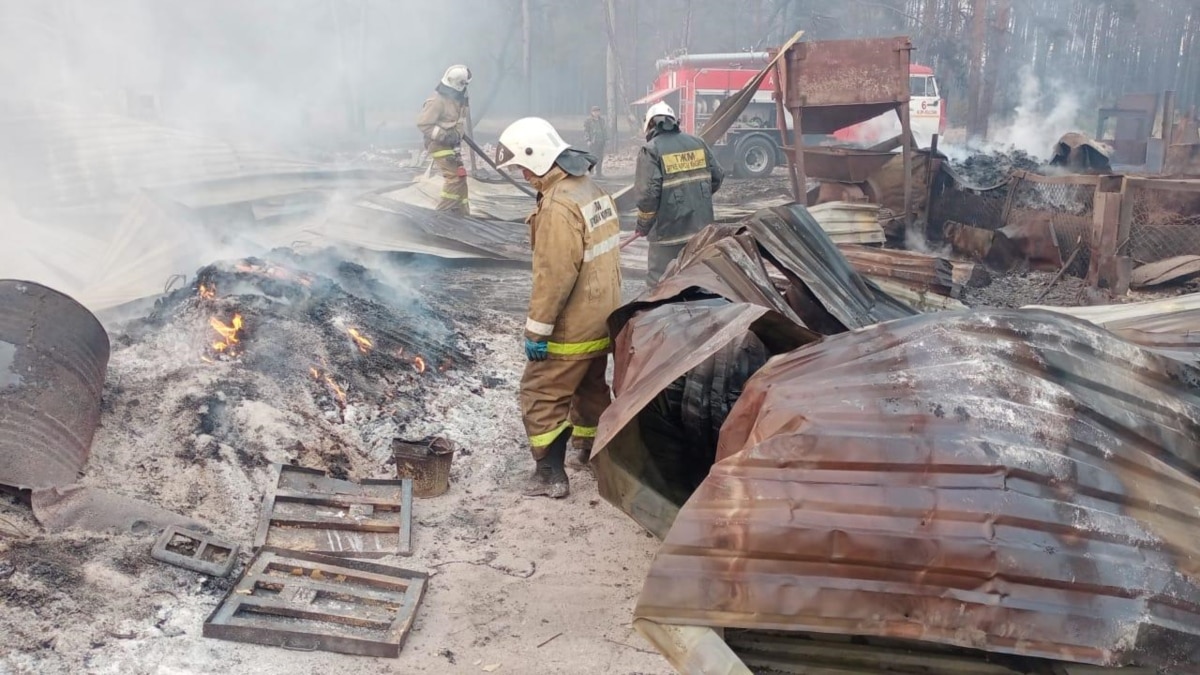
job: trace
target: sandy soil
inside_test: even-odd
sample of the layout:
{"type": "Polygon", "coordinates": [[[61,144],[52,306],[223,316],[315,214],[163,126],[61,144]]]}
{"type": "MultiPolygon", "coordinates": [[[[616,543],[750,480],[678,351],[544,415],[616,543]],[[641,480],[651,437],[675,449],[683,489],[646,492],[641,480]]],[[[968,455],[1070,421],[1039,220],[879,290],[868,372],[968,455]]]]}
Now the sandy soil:
{"type": "MultiPolygon", "coordinates": [[[[463,307],[474,296],[457,327],[477,345],[477,365],[466,372],[450,371],[411,389],[424,394],[401,416],[406,434],[441,433],[465,449],[454,460],[450,493],[415,503],[413,557],[381,561],[434,575],[401,657],[395,660],[300,652],[201,638],[201,626],[233,580],[216,580],[150,559],[153,534],[42,533],[26,507],[9,500],[0,505],[0,527],[28,536],[0,539],[0,634],[4,635],[0,667],[2,673],[385,673],[671,673],[671,668],[630,626],[631,613],[658,542],[598,496],[590,474],[572,474],[572,495],[561,503],[520,497],[516,487],[531,467],[515,400],[523,359],[518,347],[529,274],[521,270],[422,271],[418,286],[463,307]]],[[[393,422],[365,409],[348,423],[333,418],[319,387],[297,388],[229,363],[207,364],[197,359],[187,331],[174,323],[150,338],[116,345],[110,362],[104,416],[83,483],[139,498],[206,522],[217,534],[249,547],[272,460],[319,466],[341,451],[352,455],[352,471],[388,477],[378,449],[396,429],[393,422]],[[221,423],[198,428],[217,392],[228,407],[221,423]]]]}

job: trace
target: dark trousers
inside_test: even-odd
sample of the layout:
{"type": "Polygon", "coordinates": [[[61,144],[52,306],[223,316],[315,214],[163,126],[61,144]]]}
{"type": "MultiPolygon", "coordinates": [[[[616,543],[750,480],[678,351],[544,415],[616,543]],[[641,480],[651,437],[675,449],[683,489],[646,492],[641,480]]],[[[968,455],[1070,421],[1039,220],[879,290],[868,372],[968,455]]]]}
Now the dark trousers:
{"type": "Polygon", "coordinates": [[[652,243],[648,244],[646,284],[648,288],[653,288],[661,278],[670,262],[674,260],[686,246],[687,242],[675,244],[662,244],[652,243]]]}
{"type": "Polygon", "coordinates": [[[604,142],[594,143],[589,146],[589,152],[596,157],[598,161],[594,168],[595,174],[598,177],[603,177],[603,169],[605,146],[604,142]]]}

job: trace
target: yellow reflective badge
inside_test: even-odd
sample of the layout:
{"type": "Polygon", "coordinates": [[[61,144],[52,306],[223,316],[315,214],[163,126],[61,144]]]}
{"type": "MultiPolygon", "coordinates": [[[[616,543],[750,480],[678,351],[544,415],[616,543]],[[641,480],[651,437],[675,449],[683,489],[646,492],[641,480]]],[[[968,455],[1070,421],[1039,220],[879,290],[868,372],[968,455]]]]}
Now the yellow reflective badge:
{"type": "Polygon", "coordinates": [[[707,164],[704,151],[702,149],[668,154],[662,156],[662,161],[665,173],[672,174],[703,169],[707,167],[707,164]]]}

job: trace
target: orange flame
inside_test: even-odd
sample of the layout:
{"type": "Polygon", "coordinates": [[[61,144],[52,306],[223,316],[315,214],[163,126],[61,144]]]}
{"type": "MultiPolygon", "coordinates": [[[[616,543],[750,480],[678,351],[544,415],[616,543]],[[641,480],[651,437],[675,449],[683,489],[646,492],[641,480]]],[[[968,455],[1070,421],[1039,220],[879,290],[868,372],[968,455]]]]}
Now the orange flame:
{"type": "Polygon", "coordinates": [[[366,354],[372,349],[373,345],[372,340],[361,333],[358,329],[352,327],[348,329],[348,333],[355,342],[357,347],[361,353],[366,354]]]}
{"type": "Polygon", "coordinates": [[[327,373],[323,378],[333,392],[339,403],[344,406],[347,401],[346,393],[344,389],[339,386],[327,373]]]}
{"type": "Polygon", "coordinates": [[[339,403],[344,407],[347,402],[347,395],[345,389],[338,385],[334,379],[328,374],[314,367],[310,367],[310,373],[315,380],[324,382],[329,388],[339,403]]]}
{"type": "Polygon", "coordinates": [[[244,325],[243,317],[239,314],[235,314],[231,320],[231,324],[227,325],[215,317],[210,318],[210,325],[217,333],[221,335],[222,340],[213,342],[212,347],[215,351],[220,352],[233,351],[233,348],[240,343],[240,333],[244,325]]]}
{"type": "Polygon", "coordinates": [[[198,293],[199,297],[205,300],[210,300],[215,298],[216,294],[216,290],[215,286],[212,286],[201,283],[198,288],[198,293]]]}
{"type": "Polygon", "coordinates": [[[423,373],[426,369],[426,364],[424,359],[420,356],[416,356],[413,360],[414,367],[418,373],[423,373]]]}

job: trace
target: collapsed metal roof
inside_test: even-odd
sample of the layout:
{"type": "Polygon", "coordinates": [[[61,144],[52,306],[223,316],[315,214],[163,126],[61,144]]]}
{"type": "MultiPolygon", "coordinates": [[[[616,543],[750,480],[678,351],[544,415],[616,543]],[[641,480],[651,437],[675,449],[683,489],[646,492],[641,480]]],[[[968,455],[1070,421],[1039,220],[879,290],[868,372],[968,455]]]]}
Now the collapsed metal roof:
{"type": "Polygon", "coordinates": [[[1191,387],[1200,383],[1200,371],[1147,352],[1083,322],[1053,314],[1018,311],[925,315],[838,336],[774,359],[752,378],[723,426],[713,471],[682,508],[649,572],[635,615],[671,623],[908,638],[986,650],[1104,665],[1189,662],[1200,645],[1200,552],[1193,533],[1200,523],[1200,399],[1191,387]]]}
{"type": "Polygon", "coordinates": [[[616,399],[601,421],[595,461],[602,495],[663,539],[635,611],[638,622],[906,639],[1003,653],[1101,665],[1140,664],[1174,667],[1200,663],[1200,553],[1194,537],[1200,511],[1200,370],[1078,319],[1042,310],[966,311],[917,315],[858,277],[828,240],[805,226],[804,209],[796,206],[762,212],[736,227],[710,228],[685,252],[660,286],[614,314],[616,399]],[[715,449],[663,442],[663,428],[704,389],[712,420],[722,422],[715,449]],[[683,483],[704,460],[716,463],[694,486],[683,483]],[[772,264],[789,281],[771,295],[772,264]],[[759,342],[771,361],[746,358],[759,342]],[[750,377],[741,372],[747,362],[762,367],[750,377]]]}

